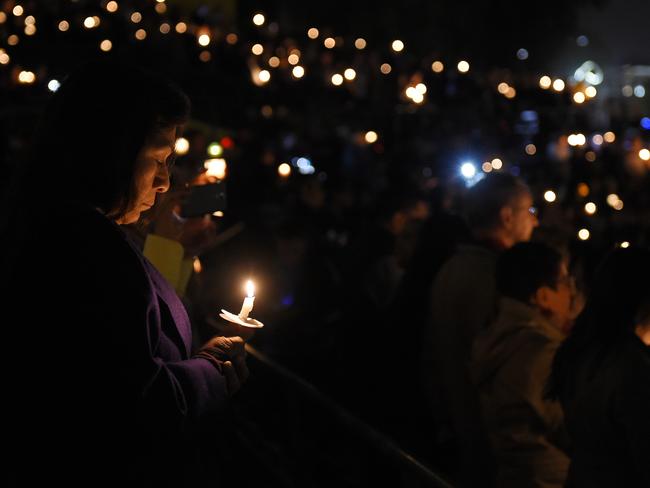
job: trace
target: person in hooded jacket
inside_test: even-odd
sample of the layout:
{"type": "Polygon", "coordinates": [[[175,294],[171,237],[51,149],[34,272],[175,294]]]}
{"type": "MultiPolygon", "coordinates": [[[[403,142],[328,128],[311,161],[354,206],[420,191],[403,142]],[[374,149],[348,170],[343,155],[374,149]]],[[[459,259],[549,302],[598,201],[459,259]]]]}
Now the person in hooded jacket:
{"type": "Polygon", "coordinates": [[[564,338],[563,330],[571,314],[572,282],[562,255],[544,243],[519,243],[502,254],[497,262],[496,281],[500,296],[498,318],[475,340],[471,370],[478,391],[485,424],[497,463],[497,487],[563,487],[569,466],[568,443],[560,403],[544,398],[544,391],[554,355],[564,338]]]}

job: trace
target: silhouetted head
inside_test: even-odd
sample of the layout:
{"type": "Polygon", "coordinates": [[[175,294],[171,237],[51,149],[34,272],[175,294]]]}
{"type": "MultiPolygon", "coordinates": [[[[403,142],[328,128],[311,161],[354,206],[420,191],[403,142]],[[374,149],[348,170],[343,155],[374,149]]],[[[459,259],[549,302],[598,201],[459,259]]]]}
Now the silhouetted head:
{"type": "Polygon", "coordinates": [[[71,201],[92,205],[104,211],[108,216],[121,223],[129,223],[137,220],[139,213],[155,200],[155,194],[166,190],[169,185],[168,164],[173,155],[173,148],[177,131],[189,115],[189,100],[177,87],[161,77],[132,65],[114,60],[103,59],[86,64],[68,77],[54,95],[46,110],[38,130],[31,161],[23,173],[22,192],[29,187],[39,202],[56,206],[58,202],[71,201]]]}

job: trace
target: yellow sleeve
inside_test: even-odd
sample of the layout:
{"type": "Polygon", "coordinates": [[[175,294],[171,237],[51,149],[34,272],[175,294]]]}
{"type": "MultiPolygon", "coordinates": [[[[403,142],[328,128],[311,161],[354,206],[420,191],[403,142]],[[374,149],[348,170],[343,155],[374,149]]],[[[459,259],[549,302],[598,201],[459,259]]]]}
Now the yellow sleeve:
{"type": "Polygon", "coordinates": [[[181,244],[176,241],[150,233],[146,237],[143,253],[156,268],[174,288],[180,297],[184,296],[188,282],[192,272],[192,262],[191,258],[184,259],[184,250],[181,244]]]}

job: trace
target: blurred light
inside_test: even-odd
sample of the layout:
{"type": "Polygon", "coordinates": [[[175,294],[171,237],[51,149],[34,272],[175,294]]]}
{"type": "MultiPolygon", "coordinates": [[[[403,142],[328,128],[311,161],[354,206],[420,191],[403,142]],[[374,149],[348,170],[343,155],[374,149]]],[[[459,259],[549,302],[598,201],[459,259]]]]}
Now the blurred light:
{"type": "Polygon", "coordinates": [[[584,198],[588,196],[590,192],[590,188],[589,187],[586,183],[582,182],[578,184],[577,188],[577,192],[579,196],[584,198]]]}
{"type": "Polygon", "coordinates": [[[415,91],[415,92],[411,98],[413,102],[419,104],[423,102],[424,100],[424,96],[416,90],[415,91]]]}
{"type": "Polygon", "coordinates": [[[12,11],[13,15],[17,17],[23,15],[24,10],[22,6],[20,5],[15,5],[12,11]]]}
{"type": "Polygon", "coordinates": [[[585,158],[590,162],[594,162],[596,159],[596,153],[593,151],[587,151],[585,154],[585,158]]]}
{"type": "Polygon", "coordinates": [[[337,74],[332,75],[331,80],[332,84],[336,86],[338,86],[342,84],[343,82],[343,76],[337,73],[337,74]]]}
{"type": "Polygon", "coordinates": [[[19,42],[19,37],[15,34],[11,34],[7,39],[7,41],[8,45],[13,46],[17,45],[19,42]]]}
{"type": "Polygon", "coordinates": [[[314,39],[318,38],[319,34],[319,30],[316,28],[313,27],[308,30],[307,34],[310,39],[314,39]]]}
{"type": "Polygon", "coordinates": [[[260,26],[264,24],[265,20],[265,16],[263,14],[259,13],[254,15],[252,20],[253,22],[256,26],[260,26]]]}
{"type": "Polygon", "coordinates": [[[135,38],[138,40],[143,40],[146,38],[147,34],[145,30],[143,29],[138,29],[135,33],[135,38]]]}
{"type": "Polygon", "coordinates": [[[218,179],[224,179],[226,175],[227,165],[225,160],[221,158],[216,158],[212,159],[209,159],[204,162],[204,168],[206,168],[206,172],[207,176],[212,176],[218,179]]]}
{"type": "Polygon", "coordinates": [[[614,133],[610,131],[607,132],[603,135],[605,142],[609,143],[613,143],[614,142],[616,138],[614,133]]]}
{"type": "Polygon", "coordinates": [[[417,91],[415,88],[415,87],[410,86],[406,88],[405,93],[406,97],[410,98],[411,99],[414,97],[417,92],[417,91]]]}
{"type": "Polygon", "coordinates": [[[555,202],[556,198],[557,198],[555,192],[551,190],[547,190],[544,194],[544,199],[548,202],[550,203],[555,202]]]}
{"type": "Polygon", "coordinates": [[[506,98],[511,99],[515,97],[516,95],[516,91],[513,87],[509,87],[505,94],[506,98]]]}
{"type": "Polygon", "coordinates": [[[222,138],[220,142],[223,148],[226,149],[230,149],[234,148],[234,142],[232,138],[228,136],[226,136],[222,138]]]}
{"type": "Polygon", "coordinates": [[[641,127],[647,130],[650,130],[650,118],[648,117],[643,117],[640,123],[641,127]]]}
{"type": "Polygon", "coordinates": [[[643,98],[645,95],[645,89],[642,85],[638,85],[634,87],[634,95],[638,98],[643,98]]]}
{"type": "Polygon", "coordinates": [[[84,23],[83,23],[85,28],[90,29],[97,27],[98,23],[96,23],[95,17],[90,16],[85,18],[84,23]]]}
{"type": "Polygon", "coordinates": [[[200,260],[198,256],[193,258],[193,268],[195,273],[197,273],[197,274],[202,272],[202,265],[200,260]]]}
{"type": "Polygon", "coordinates": [[[533,144],[529,144],[525,146],[525,150],[526,154],[530,155],[534,155],[536,152],[536,146],[533,144]]]}
{"type": "Polygon", "coordinates": [[[0,64],[5,65],[9,63],[10,61],[10,57],[4,50],[0,49],[0,64]]]}
{"type": "Polygon", "coordinates": [[[177,33],[182,34],[186,32],[187,30],[187,24],[183,22],[180,22],[176,24],[175,29],[177,33]]]}
{"type": "Polygon", "coordinates": [[[604,77],[603,70],[594,61],[588,60],[581,65],[574,73],[574,79],[579,82],[584,81],[592,85],[598,85],[603,82],[604,77]]]}
{"type": "Polygon", "coordinates": [[[568,142],[570,146],[581,146],[585,144],[586,142],[586,138],[583,134],[580,133],[576,134],[570,134],[568,137],[568,142]]]}
{"type": "Polygon", "coordinates": [[[34,16],[30,15],[31,16],[27,16],[24,20],[25,25],[33,25],[35,24],[35,20],[34,16]]]}
{"type": "Polygon", "coordinates": [[[593,144],[598,146],[602,145],[602,144],[604,140],[603,136],[599,134],[595,134],[592,138],[592,140],[593,144]]]}
{"type": "Polygon", "coordinates": [[[354,44],[357,49],[362,50],[366,47],[367,43],[366,43],[365,39],[361,38],[357,38],[354,44]]]}
{"type": "Polygon", "coordinates": [[[29,36],[35,34],[36,30],[37,30],[35,25],[31,24],[27,25],[26,25],[24,29],[24,33],[29,36]]]}
{"type": "Polygon", "coordinates": [[[276,56],[272,56],[268,61],[269,66],[276,68],[280,65],[280,59],[276,56]]]}
{"type": "Polygon", "coordinates": [[[218,210],[214,212],[213,213],[212,215],[216,217],[223,217],[225,212],[218,210]]]}
{"type": "Polygon", "coordinates": [[[266,118],[268,118],[272,117],[273,113],[273,108],[269,105],[264,105],[263,107],[262,105],[261,111],[262,115],[266,118]]]}
{"type": "Polygon", "coordinates": [[[500,82],[497,88],[498,92],[505,95],[509,88],[509,85],[506,83],[504,82],[500,82]]]}
{"type": "Polygon", "coordinates": [[[585,89],[585,95],[589,98],[594,98],[597,94],[597,90],[594,86],[590,86],[585,89]]]}
{"type": "Polygon", "coordinates": [[[584,102],[586,98],[584,93],[582,92],[577,92],[573,95],[573,99],[575,103],[580,104],[584,103],[584,102]]]}
{"type": "Polygon", "coordinates": [[[269,71],[265,70],[261,70],[258,74],[258,79],[263,83],[270,81],[271,76],[269,71]]]}
{"type": "Polygon", "coordinates": [[[432,71],[436,73],[439,73],[443,71],[444,69],[444,65],[442,62],[438,61],[434,61],[431,66],[432,71]]]}
{"type": "Polygon", "coordinates": [[[292,75],[296,78],[301,78],[304,76],[305,72],[304,68],[301,66],[295,66],[292,70],[292,75]]]}
{"type": "Polygon", "coordinates": [[[579,239],[584,241],[589,239],[590,237],[590,233],[588,229],[584,228],[579,230],[578,235],[579,239]]]}
{"type": "Polygon", "coordinates": [[[553,83],[553,89],[558,92],[564,91],[565,85],[564,81],[560,79],[556,79],[553,83]]]}
{"type": "Polygon", "coordinates": [[[6,22],[7,18],[6,13],[0,10],[0,24],[2,24],[6,22]]]}
{"type": "Polygon", "coordinates": [[[623,248],[628,248],[630,247],[630,243],[628,241],[624,241],[620,243],[620,247],[623,248]]]}
{"type": "Polygon", "coordinates": [[[491,161],[492,168],[495,170],[500,170],[502,167],[503,163],[501,159],[497,158],[496,158],[491,161]]]}
{"type": "Polygon", "coordinates": [[[622,210],[624,206],[623,201],[619,199],[619,200],[614,203],[613,208],[618,211],[622,210]]]}
{"type": "Polygon", "coordinates": [[[117,11],[118,9],[118,3],[115,1],[109,1],[106,6],[106,10],[111,13],[113,13],[117,11]]]}
{"type": "Polygon", "coordinates": [[[300,57],[296,54],[290,54],[287,59],[288,63],[292,65],[296,65],[300,61],[300,57]]]}
{"type": "Polygon", "coordinates": [[[584,209],[587,214],[592,215],[596,213],[597,209],[597,207],[595,203],[593,202],[589,202],[585,204],[584,209]]]}
{"type": "Polygon", "coordinates": [[[426,94],[427,90],[427,89],[426,85],[422,83],[418,83],[415,87],[416,91],[421,94],[423,95],[426,94]]]}
{"type": "Polygon", "coordinates": [[[132,13],[132,14],[130,17],[131,22],[136,23],[137,23],[141,22],[142,18],[142,17],[141,13],[137,12],[132,13]]]}
{"type": "Polygon", "coordinates": [[[106,52],[110,51],[112,48],[112,43],[110,40],[106,39],[101,41],[100,46],[101,51],[106,52]]]}
{"type": "Polygon", "coordinates": [[[344,76],[346,80],[351,81],[355,79],[356,77],[356,72],[354,69],[350,68],[349,68],[344,71],[344,76]]]}
{"type": "Polygon", "coordinates": [[[226,37],[226,42],[231,45],[237,44],[238,38],[237,34],[233,33],[229,33],[226,37]]]}
{"type": "Polygon", "coordinates": [[[370,144],[375,143],[378,139],[378,134],[374,131],[367,131],[364,137],[366,142],[370,144]]]}
{"type": "Polygon", "coordinates": [[[461,165],[460,170],[461,174],[464,178],[469,179],[473,178],[476,174],[476,167],[470,162],[466,162],[461,165]]]}
{"type": "Polygon", "coordinates": [[[540,78],[539,83],[539,84],[542,89],[547,89],[551,87],[552,81],[550,77],[545,75],[540,78]]]}
{"type": "Polygon", "coordinates": [[[524,48],[522,48],[517,51],[517,58],[520,60],[524,60],[528,59],[529,55],[528,51],[524,48]]]}
{"type": "Polygon", "coordinates": [[[35,75],[33,72],[29,71],[21,71],[18,76],[18,80],[20,83],[29,84],[34,83],[35,79],[35,75]]]}
{"type": "Polygon", "coordinates": [[[466,73],[469,71],[470,67],[470,66],[468,62],[463,60],[458,63],[457,66],[458,71],[462,73],[466,73]]]}
{"type": "Polygon", "coordinates": [[[201,34],[198,38],[198,44],[205,47],[209,45],[211,40],[210,36],[207,34],[201,34]]]}
{"type": "Polygon", "coordinates": [[[404,48],[404,43],[400,40],[394,40],[391,45],[393,51],[397,52],[401,52],[404,48]]]}
{"type": "Polygon", "coordinates": [[[161,24],[159,29],[162,34],[167,34],[170,32],[171,28],[170,24],[169,24],[165,22],[161,24]]]}
{"type": "Polygon", "coordinates": [[[158,14],[162,14],[166,12],[167,8],[165,4],[163,3],[157,3],[155,7],[155,9],[158,14]]]}
{"type": "Polygon", "coordinates": [[[622,87],[622,92],[623,96],[627,97],[631,97],[634,93],[633,87],[630,85],[626,85],[622,87]]]}
{"type": "Polygon", "coordinates": [[[254,44],[251,48],[251,52],[255,55],[260,55],[263,53],[264,49],[262,45],[260,44],[254,44]]]}
{"type": "Polygon", "coordinates": [[[392,70],[392,69],[391,65],[387,63],[383,63],[380,67],[380,70],[382,74],[389,74],[392,70]]]}
{"type": "Polygon", "coordinates": [[[641,149],[638,154],[639,154],[640,159],[646,161],[650,160],[650,152],[649,150],[644,148],[645,149],[641,149]]]}
{"type": "Polygon", "coordinates": [[[330,37],[327,37],[329,38],[324,39],[323,43],[326,48],[331,49],[335,47],[336,43],[335,39],[330,37]]]}
{"type": "Polygon", "coordinates": [[[606,200],[609,206],[610,205],[611,207],[615,207],[616,203],[620,200],[617,194],[609,194],[606,200]]]}
{"type": "Polygon", "coordinates": [[[486,173],[488,173],[492,171],[493,169],[492,164],[489,162],[484,162],[482,165],[482,171],[486,173]]]}
{"type": "Polygon", "coordinates": [[[202,50],[199,55],[199,59],[203,62],[209,62],[211,59],[211,55],[210,51],[206,50],[202,50]]]}
{"type": "Polygon", "coordinates": [[[589,44],[589,40],[586,35],[581,35],[577,37],[576,42],[579,47],[585,47],[589,44]]]}
{"type": "Polygon", "coordinates": [[[220,157],[223,153],[223,147],[217,142],[213,142],[208,145],[207,151],[208,155],[215,157],[220,157]]]}
{"type": "Polygon", "coordinates": [[[179,137],[181,138],[176,139],[174,149],[175,153],[182,156],[188,153],[190,146],[189,140],[183,137],[179,137]]]}
{"type": "Polygon", "coordinates": [[[59,89],[60,85],[61,85],[59,81],[55,79],[53,79],[48,82],[48,88],[51,92],[55,92],[59,89]]]}
{"type": "Polygon", "coordinates": [[[286,163],[283,163],[278,166],[278,173],[281,177],[285,178],[290,176],[292,170],[290,165],[286,163]]]}

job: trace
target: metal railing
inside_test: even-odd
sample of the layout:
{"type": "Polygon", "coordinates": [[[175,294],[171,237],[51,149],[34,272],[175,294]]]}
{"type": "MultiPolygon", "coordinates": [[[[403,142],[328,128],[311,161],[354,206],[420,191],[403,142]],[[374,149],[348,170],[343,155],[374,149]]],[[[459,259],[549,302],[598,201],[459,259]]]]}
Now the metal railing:
{"type": "MultiPolygon", "coordinates": [[[[276,391],[272,396],[267,394],[263,397],[268,408],[258,414],[258,418],[277,415],[277,423],[285,426],[279,431],[296,441],[294,437],[301,436],[304,440],[309,434],[304,433],[310,429],[309,423],[332,424],[331,431],[344,432],[349,439],[340,441],[341,445],[346,446],[345,442],[357,442],[361,451],[366,454],[372,452],[372,461],[360,469],[380,472],[390,469],[393,475],[397,477],[399,486],[409,486],[445,488],[452,488],[453,485],[403,449],[390,438],[358,418],[322,392],[306,380],[275,361],[249,344],[245,347],[252,358],[251,367],[264,371],[264,375],[269,378],[269,382],[282,384],[284,393],[276,391]],[[318,414],[305,422],[306,410],[307,403],[318,410],[318,414]],[[273,409],[272,403],[288,399],[286,406],[273,409]]],[[[286,470],[278,469],[282,462],[268,462],[267,466],[273,473],[280,486],[310,486],[305,481],[293,481],[290,468],[286,470]]],[[[269,440],[271,436],[260,434],[258,439],[266,439],[268,451],[277,453],[278,449],[273,447],[273,440],[269,440]]],[[[299,439],[298,446],[294,451],[308,451],[300,443],[305,441],[299,439]]],[[[240,416],[240,422],[246,423],[246,413],[240,416]]],[[[351,486],[367,486],[358,482],[347,484],[351,486]]],[[[249,432],[256,429],[248,423],[249,432]]],[[[330,430],[325,426],[319,433],[330,430]]],[[[254,451],[255,447],[250,444],[249,448],[254,451]]]]}

